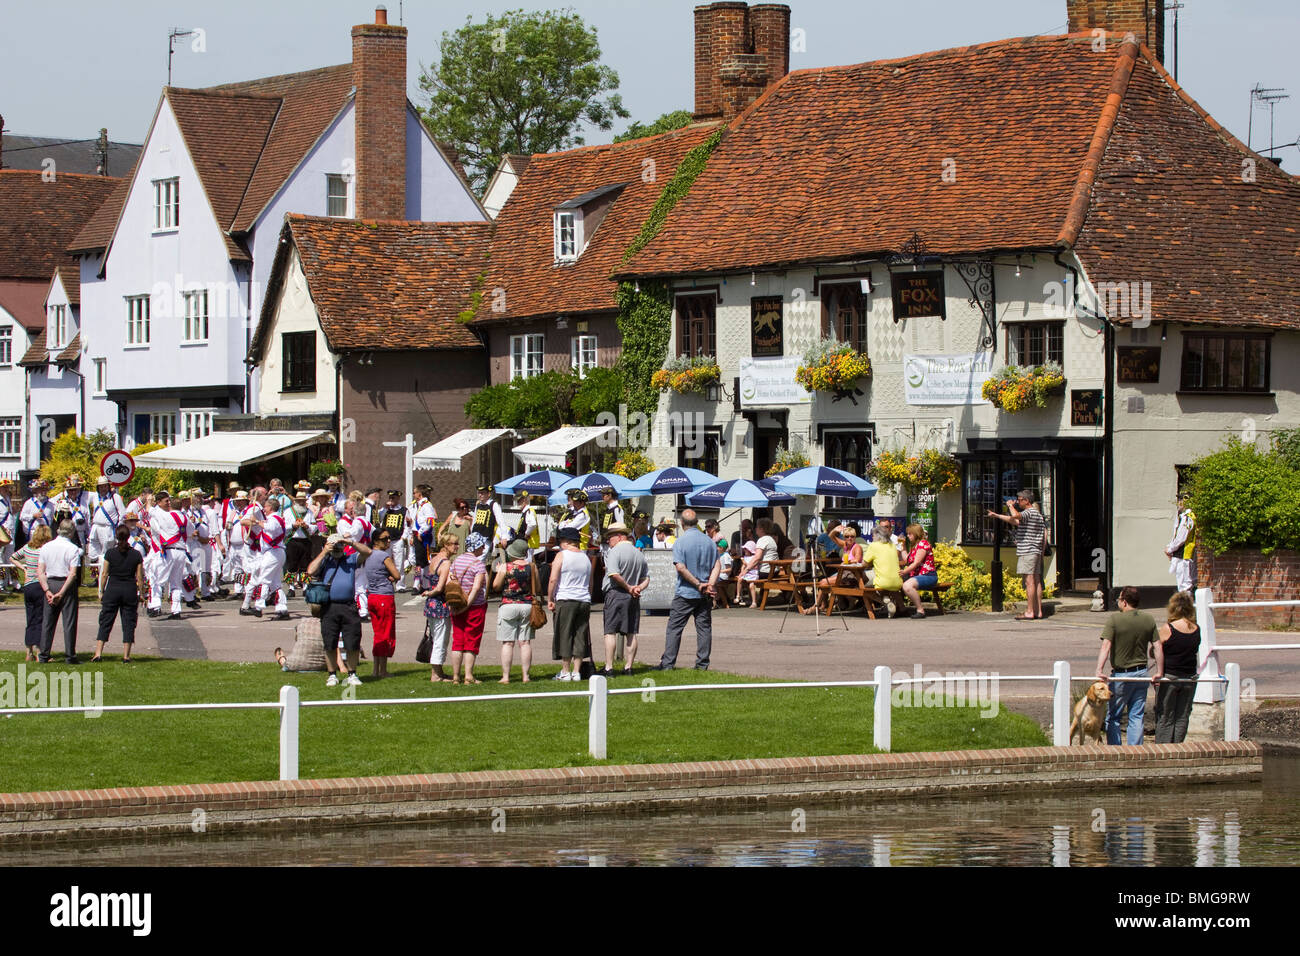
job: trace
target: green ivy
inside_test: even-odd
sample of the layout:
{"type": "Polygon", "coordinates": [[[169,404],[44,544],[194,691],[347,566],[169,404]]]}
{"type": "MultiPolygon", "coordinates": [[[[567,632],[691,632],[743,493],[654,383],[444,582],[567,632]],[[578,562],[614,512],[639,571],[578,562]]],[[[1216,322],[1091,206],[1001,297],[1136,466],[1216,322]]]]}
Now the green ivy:
{"type": "Polygon", "coordinates": [[[586,377],[581,378],[574,372],[548,371],[541,374],[486,387],[473,395],[466,404],[465,411],[475,428],[511,428],[548,432],[565,425],[596,425],[596,417],[603,411],[615,411],[622,395],[621,375],[615,368],[587,369],[586,377]]]}
{"type": "Polygon", "coordinates": [[[673,208],[688,192],[722,138],[724,128],[720,127],[702,143],[688,152],[679,165],[671,181],[667,184],[652,208],[637,237],[629,246],[622,257],[625,263],[659,234],[673,208]]]}

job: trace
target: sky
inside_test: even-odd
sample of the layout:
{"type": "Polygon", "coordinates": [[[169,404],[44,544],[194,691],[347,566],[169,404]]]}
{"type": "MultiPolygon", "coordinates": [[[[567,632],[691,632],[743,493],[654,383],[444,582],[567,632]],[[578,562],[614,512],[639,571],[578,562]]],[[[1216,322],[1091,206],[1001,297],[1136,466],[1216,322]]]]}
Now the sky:
{"type": "MultiPolygon", "coordinates": [[[[193,39],[178,40],[173,65],[173,85],[199,87],[351,61],[350,26],[373,21],[374,1],[356,0],[64,0],[56,4],[0,0],[0,110],[7,132],[91,139],[106,125],[113,141],[142,143],[167,76],[168,32],[175,27],[203,29],[203,50],[192,49],[193,39]]],[[[572,8],[598,32],[604,63],[618,71],[623,101],[633,116],[609,133],[587,131],[586,143],[605,142],[635,119],[648,123],[663,113],[693,106],[693,0],[602,0],[479,2],[456,0],[385,0],[392,23],[401,16],[408,29],[408,88],[412,101],[423,106],[416,82],[423,64],[435,62],[441,34],[492,11],[572,8]]],[[[802,29],[807,51],[792,53],[791,69],[848,64],[1032,34],[1065,32],[1066,0],[791,0],[793,29],[802,29]]],[[[1275,105],[1275,143],[1295,144],[1300,137],[1300,59],[1294,54],[1300,34],[1300,4],[1292,0],[1184,0],[1179,23],[1179,82],[1206,110],[1245,141],[1253,86],[1284,88],[1292,96],[1275,105]]],[[[1268,144],[1269,110],[1261,106],[1254,110],[1253,146],[1263,150],[1268,144]]],[[[1292,145],[1277,152],[1290,170],[1300,169],[1300,148],[1292,145]]]]}

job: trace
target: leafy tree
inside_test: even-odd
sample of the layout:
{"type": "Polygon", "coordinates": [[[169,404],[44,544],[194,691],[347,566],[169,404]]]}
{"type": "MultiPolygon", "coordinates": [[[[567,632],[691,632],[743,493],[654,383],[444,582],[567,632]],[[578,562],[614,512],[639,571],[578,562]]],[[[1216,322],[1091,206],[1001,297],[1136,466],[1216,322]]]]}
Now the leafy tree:
{"type": "Polygon", "coordinates": [[[580,379],[575,372],[552,371],[487,387],[474,394],[465,405],[466,413],[475,427],[528,429],[547,433],[564,425],[594,425],[598,414],[603,411],[617,412],[619,403],[625,401],[621,372],[611,368],[592,368],[580,379]]]}
{"type": "Polygon", "coordinates": [[[1261,452],[1254,446],[1233,438],[1226,442],[1222,449],[1198,460],[1190,490],[1192,507],[1202,541],[1216,554],[1235,548],[1257,548],[1266,555],[1279,548],[1300,549],[1300,473],[1291,466],[1280,451],[1261,452]]]}
{"type": "Polygon", "coordinates": [[[693,114],[687,110],[678,110],[661,115],[658,119],[649,124],[643,124],[639,122],[633,122],[624,133],[615,137],[613,142],[618,143],[639,138],[657,135],[685,127],[693,121],[693,114]]]}
{"type": "MultiPolygon", "coordinates": [[[[140,494],[146,486],[156,491],[164,488],[172,492],[190,488],[196,486],[196,477],[194,472],[180,470],[137,467],[130,483],[117,490],[127,504],[140,494]]],[[[131,453],[135,457],[167,447],[160,443],[136,444],[131,453]]]]}
{"type": "Polygon", "coordinates": [[[56,492],[62,489],[67,477],[74,473],[79,475],[85,488],[93,491],[99,472],[99,463],[102,456],[116,447],[114,436],[106,430],[100,430],[88,435],[82,435],[74,429],[70,429],[55,439],[51,446],[50,457],[41,463],[40,472],[42,479],[50,483],[51,490],[56,492]]]}
{"type": "Polygon", "coordinates": [[[589,28],[573,10],[526,13],[516,9],[475,24],[471,16],[459,30],[442,34],[437,65],[424,68],[418,86],[431,100],[422,112],[424,121],[434,138],[455,145],[464,162],[472,185],[481,195],[503,154],[547,152],[584,144],[578,130],[583,123],[600,130],[611,130],[614,120],[630,116],[616,92],[619,81],[616,71],[600,64],[600,50],[595,29],[589,28]]]}

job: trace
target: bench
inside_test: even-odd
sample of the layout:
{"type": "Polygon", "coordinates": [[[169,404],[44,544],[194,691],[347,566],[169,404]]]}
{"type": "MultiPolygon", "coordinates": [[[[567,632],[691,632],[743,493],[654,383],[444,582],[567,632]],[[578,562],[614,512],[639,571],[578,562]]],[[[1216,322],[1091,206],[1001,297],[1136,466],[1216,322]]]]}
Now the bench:
{"type": "MultiPolygon", "coordinates": [[[[818,585],[818,601],[825,595],[828,615],[834,612],[835,598],[841,596],[860,599],[870,619],[876,619],[874,604],[882,603],[886,597],[893,599],[900,611],[907,600],[903,592],[880,590],[866,584],[864,579],[852,572],[848,572],[853,578],[853,583],[843,583],[839,580],[834,586],[818,585]]],[[[919,589],[922,596],[928,593],[932,596],[936,609],[934,614],[939,617],[945,613],[942,604],[942,593],[950,589],[951,584],[939,584],[934,587],[919,589]]]]}

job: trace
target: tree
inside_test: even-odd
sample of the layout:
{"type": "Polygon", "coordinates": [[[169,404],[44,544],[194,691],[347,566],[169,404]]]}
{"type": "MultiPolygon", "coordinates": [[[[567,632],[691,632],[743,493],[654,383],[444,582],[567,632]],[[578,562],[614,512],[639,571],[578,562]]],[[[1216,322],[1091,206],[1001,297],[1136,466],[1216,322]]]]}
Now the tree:
{"type": "Polygon", "coordinates": [[[41,463],[40,475],[55,491],[62,490],[68,476],[75,473],[81,478],[84,487],[93,490],[99,474],[99,463],[103,455],[115,448],[115,437],[107,430],[100,430],[88,436],[81,434],[74,429],[70,429],[53,440],[50,449],[50,457],[41,463]]]}
{"type": "Polygon", "coordinates": [[[573,10],[530,13],[517,9],[475,24],[471,18],[455,33],[443,32],[437,65],[424,68],[418,84],[431,101],[421,114],[434,139],[451,144],[459,151],[473,188],[481,195],[503,154],[548,152],[585,143],[578,131],[583,123],[607,132],[616,119],[630,116],[616,91],[619,81],[616,71],[599,63],[600,51],[596,33],[573,10]]]}
{"type": "Polygon", "coordinates": [[[634,139],[657,135],[685,127],[693,122],[693,114],[687,110],[678,110],[661,115],[658,119],[647,125],[637,122],[633,122],[624,133],[615,137],[614,142],[619,143],[634,139]]]}

